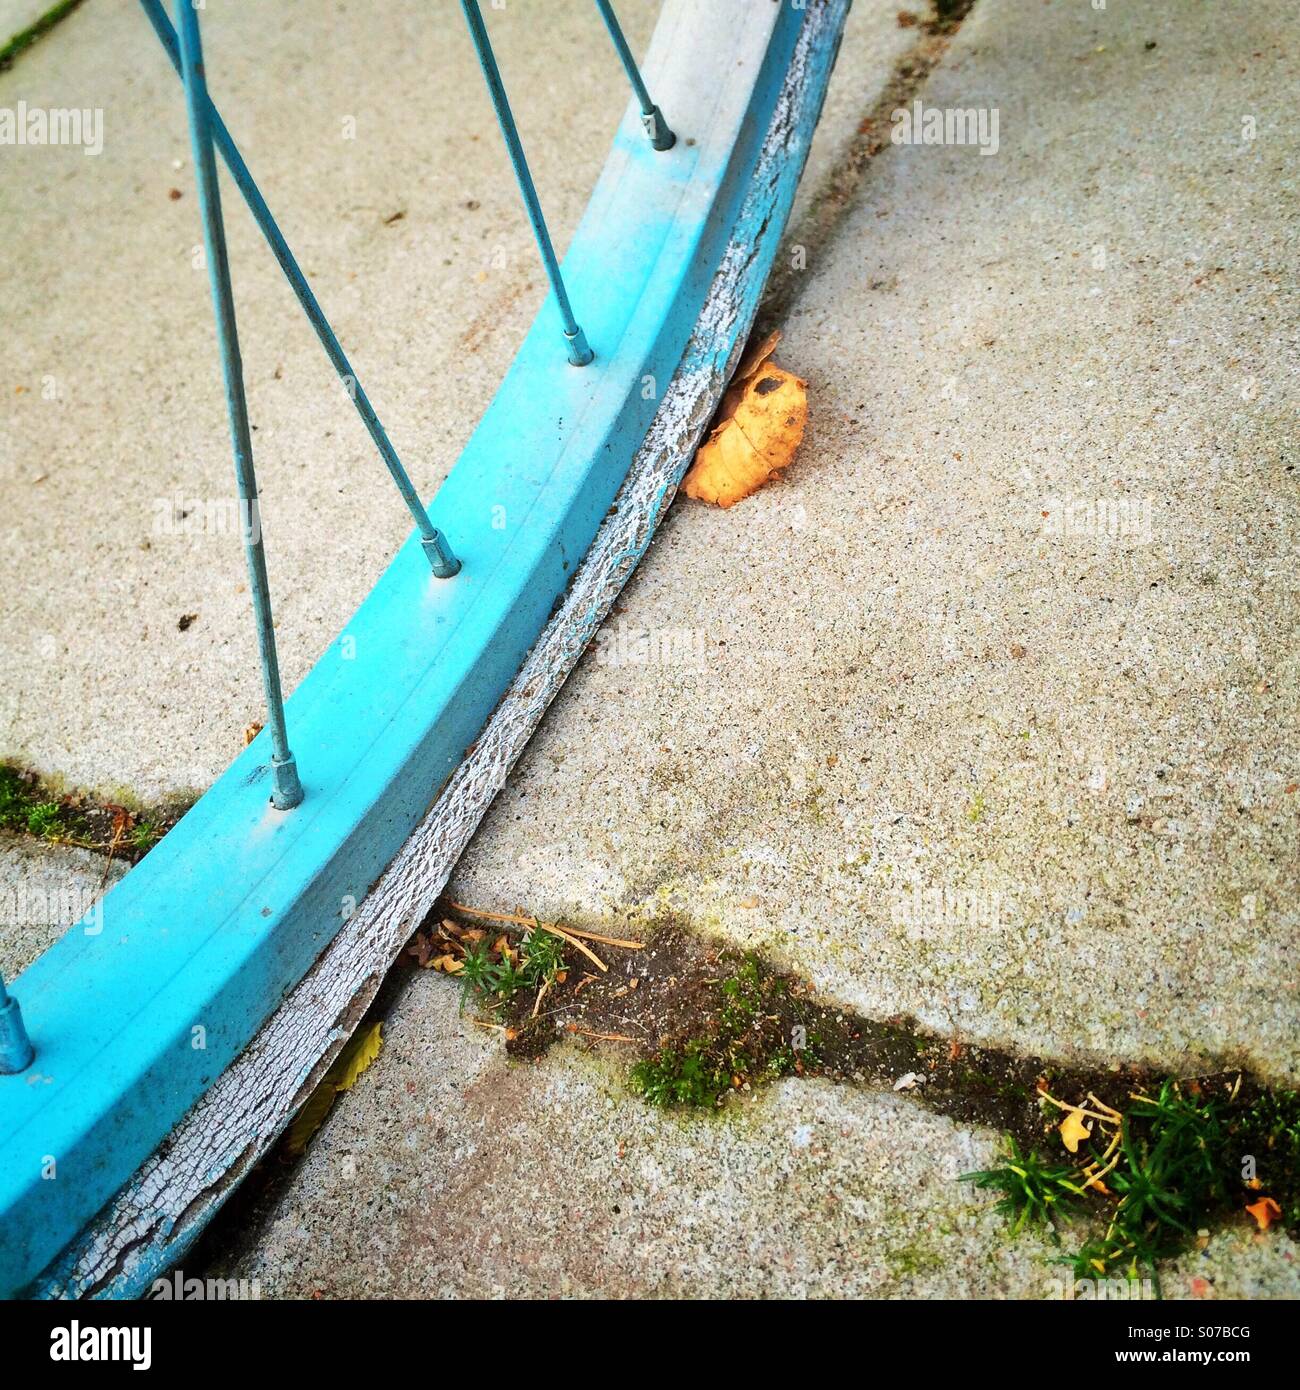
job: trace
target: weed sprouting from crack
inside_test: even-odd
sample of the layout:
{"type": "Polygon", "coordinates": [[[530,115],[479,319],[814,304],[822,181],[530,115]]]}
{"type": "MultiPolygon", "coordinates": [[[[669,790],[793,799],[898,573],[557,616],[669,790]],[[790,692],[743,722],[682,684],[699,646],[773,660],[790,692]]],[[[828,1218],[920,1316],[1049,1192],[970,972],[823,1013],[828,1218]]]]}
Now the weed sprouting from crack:
{"type": "Polygon", "coordinates": [[[1087,1194],[1078,1186],[1075,1168],[1069,1163],[1049,1163],[1034,1148],[1023,1153],[1019,1141],[1008,1135],[1006,1161],[994,1169],[964,1174],[958,1179],[1002,1194],[994,1209],[1013,1222],[1013,1233],[1018,1234],[1026,1225],[1043,1227],[1059,1241],[1057,1234],[1058,1213],[1073,1206],[1087,1194]]]}
{"type": "Polygon", "coordinates": [[[547,991],[559,980],[566,967],[564,940],[543,924],[533,921],[523,922],[523,940],[517,948],[503,931],[489,943],[488,934],[477,928],[459,926],[448,917],[428,935],[420,934],[409,951],[424,966],[432,966],[456,977],[462,986],[461,1008],[472,1002],[477,1008],[495,1012],[508,1011],[522,991],[547,991]]]}
{"type": "MultiPolygon", "coordinates": [[[[1114,1110],[1091,1094],[1064,1108],[1082,1134],[1086,1117],[1093,1121],[1075,1153],[1055,1162],[1010,1135],[1005,1160],[995,1168],[962,1175],[961,1180],[1001,1194],[996,1210],[1013,1220],[1016,1232],[1029,1223],[1045,1226],[1058,1245],[1065,1231],[1079,1238],[1076,1252],[1067,1258],[1077,1279],[1151,1277],[1159,1290],[1159,1263],[1203,1244],[1208,1226],[1244,1209],[1263,1230],[1276,1220],[1293,1231],[1300,1227],[1300,1092],[1260,1089],[1237,1075],[1200,1080],[1167,1078],[1129,1094],[1127,1105],[1114,1110]]],[[[1059,1137],[1047,1132],[1044,1143],[1059,1137]]]]}

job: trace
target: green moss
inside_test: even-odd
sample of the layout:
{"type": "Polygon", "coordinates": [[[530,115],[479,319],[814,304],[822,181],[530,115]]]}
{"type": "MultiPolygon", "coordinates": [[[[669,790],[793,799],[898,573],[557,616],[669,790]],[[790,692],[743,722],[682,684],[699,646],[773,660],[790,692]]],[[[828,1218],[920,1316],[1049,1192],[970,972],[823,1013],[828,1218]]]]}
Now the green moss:
{"type": "Polygon", "coordinates": [[[68,844],[137,861],[157,844],[178,817],[184,807],[158,808],[147,814],[128,806],[123,798],[101,803],[80,792],[66,790],[61,779],[41,777],[12,765],[0,764],[0,830],[33,837],[51,843],[68,844]]]}
{"type": "Polygon", "coordinates": [[[25,778],[16,768],[0,765],[0,828],[14,832],[27,834],[49,841],[79,840],[85,837],[87,828],[84,816],[60,802],[49,799],[49,790],[33,778],[25,778]]]}
{"type": "Polygon", "coordinates": [[[896,1278],[910,1277],[933,1272],[945,1268],[947,1261],[939,1254],[920,1242],[910,1245],[892,1248],[886,1252],[885,1259],[892,1275],[896,1278]]]}
{"type": "Polygon", "coordinates": [[[81,4],[83,0],[60,0],[31,24],[12,37],[0,47],[0,72],[9,68],[18,56],[53,28],[81,4]]]}
{"type": "Polygon", "coordinates": [[[136,850],[143,854],[153,847],[162,837],[165,832],[147,820],[138,823],[130,833],[131,843],[136,850]]]}
{"type": "Polygon", "coordinates": [[[700,1108],[714,1108],[722,1102],[731,1084],[731,1073],[720,1063],[716,1047],[709,1039],[693,1039],[678,1048],[665,1048],[655,1057],[638,1062],[631,1070],[629,1080],[632,1088],[652,1104],[666,1107],[676,1105],[700,1108]]]}
{"type": "Polygon", "coordinates": [[[720,987],[724,1000],[719,1021],[725,1033],[734,1034],[741,1033],[758,1014],[762,1000],[762,986],[757,960],[752,956],[747,956],[734,976],[723,981],[720,987]]]}
{"type": "Polygon", "coordinates": [[[809,1036],[799,1052],[793,1047],[784,1014],[789,1010],[788,982],[763,967],[758,957],[749,953],[738,962],[733,974],[717,982],[718,1005],[711,1015],[713,1031],[660,1049],[659,1053],[634,1065],[628,1075],[631,1088],[652,1104],[712,1109],[721,1105],[730,1091],[744,1085],[763,1085],[817,1064],[817,1036],[809,1036]]]}

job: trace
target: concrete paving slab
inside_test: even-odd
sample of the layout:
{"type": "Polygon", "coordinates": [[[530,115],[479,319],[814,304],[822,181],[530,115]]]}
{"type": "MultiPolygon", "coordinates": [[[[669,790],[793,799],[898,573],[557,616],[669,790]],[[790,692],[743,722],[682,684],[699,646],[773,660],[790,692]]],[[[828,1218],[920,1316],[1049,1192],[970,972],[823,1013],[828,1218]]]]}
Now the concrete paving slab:
{"type": "Polygon", "coordinates": [[[45,844],[0,833],[0,974],[10,981],[66,931],[81,923],[93,930],[98,922],[94,909],[105,892],[127,871],[127,863],[76,847],[45,844]]]}

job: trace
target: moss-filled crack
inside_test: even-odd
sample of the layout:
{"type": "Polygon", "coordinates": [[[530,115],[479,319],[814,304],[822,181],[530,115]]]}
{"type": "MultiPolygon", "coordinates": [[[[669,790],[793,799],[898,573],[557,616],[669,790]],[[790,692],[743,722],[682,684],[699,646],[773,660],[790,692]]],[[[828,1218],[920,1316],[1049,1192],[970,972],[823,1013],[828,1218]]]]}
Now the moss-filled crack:
{"type": "Polygon", "coordinates": [[[63,791],[32,771],[8,764],[0,764],[0,830],[50,844],[76,846],[134,863],[149,852],[189,807],[179,803],[156,808],[131,807],[76,791],[63,791]]]}
{"type": "Polygon", "coordinates": [[[999,1193],[999,1208],[1020,1228],[1037,1223],[1070,1247],[1077,1277],[1155,1277],[1157,1264],[1203,1242],[1207,1226],[1233,1219],[1263,1230],[1275,1223],[1300,1235],[1300,1093],[1269,1088],[1237,1068],[1210,1075],[1176,1078],[1138,1066],[1077,1067],[937,1036],[903,1017],[874,1021],[818,998],[812,986],[757,954],[697,937],[681,919],[604,928],[597,934],[538,922],[524,914],[477,914],[446,905],[425,921],[408,958],[458,977],[481,1020],[502,1031],[510,1055],[536,1058],[561,1039],[629,1054],[628,1087],[653,1105],[718,1112],[781,1077],[816,1077],[898,1092],[961,1123],[995,1128],[1005,1135],[1006,1159],[966,1180],[999,1193]]]}
{"type": "Polygon", "coordinates": [[[83,3],[83,0],[59,0],[33,22],[0,44],[0,72],[9,69],[20,55],[48,33],[83,3]]]}

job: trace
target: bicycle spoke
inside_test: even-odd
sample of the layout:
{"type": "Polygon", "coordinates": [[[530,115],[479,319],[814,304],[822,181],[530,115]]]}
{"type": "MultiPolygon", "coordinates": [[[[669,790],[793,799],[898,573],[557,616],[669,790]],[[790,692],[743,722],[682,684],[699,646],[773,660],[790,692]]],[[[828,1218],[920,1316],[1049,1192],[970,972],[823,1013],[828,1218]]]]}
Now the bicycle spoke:
{"type": "Polygon", "coordinates": [[[668,126],[660,109],[651,99],[609,0],[595,0],[631,84],[642,113],[642,123],[655,151],[667,151],[676,144],[676,135],[668,126]]]}
{"type": "Polygon", "coordinates": [[[257,490],[232,291],[222,217],[197,14],[192,0],[176,0],[182,71],[212,296],[224,376],[238,493],[244,505],[244,538],[272,747],[273,805],[288,810],[303,801],[303,791],[288,741],[259,514],[257,490]]]}
{"type": "Polygon", "coordinates": [[[525,157],[513,116],[477,0],[460,0],[496,113],[544,266],[559,306],[568,347],[568,359],[575,367],[589,364],[594,355],[573,313],[563,282],[559,266],[525,157]]]}
{"type": "MultiPolygon", "coordinates": [[[[325,315],[273,217],[224,122],[209,97],[208,110],[210,133],[234,180],[344,385],[421,533],[423,546],[436,578],[450,578],[461,569],[445,538],[431,523],[426,510],[325,315]]],[[[176,33],[159,0],[139,0],[177,75],[183,71],[176,33]]]]}

